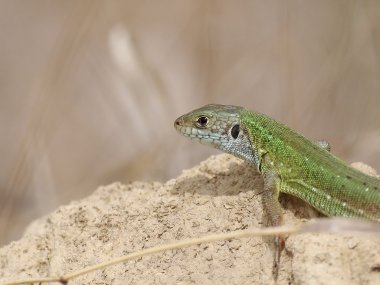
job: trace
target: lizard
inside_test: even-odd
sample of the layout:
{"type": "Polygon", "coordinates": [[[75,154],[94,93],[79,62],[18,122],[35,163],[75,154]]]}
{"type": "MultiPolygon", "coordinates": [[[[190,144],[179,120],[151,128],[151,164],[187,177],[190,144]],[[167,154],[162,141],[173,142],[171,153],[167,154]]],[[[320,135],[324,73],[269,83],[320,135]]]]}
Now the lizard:
{"type": "MultiPolygon", "coordinates": [[[[331,153],[329,144],[325,141],[314,142],[287,126],[261,113],[236,106],[226,105],[209,104],[181,116],[175,120],[174,126],[179,133],[191,139],[233,155],[242,159],[255,166],[263,178],[263,192],[262,201],[265,212],[268,216],[268,226],[277,226],[282,224],[282,210],[279,200],[279,194],[284,193],[296,196],[323,214],[329,216],[356,218],[380,223],[380,180],[365,174],[353,168],[331,153]]],[[[277,279],[281,253],[285,245],[285,238],[281,236],[275,236],[275,244],[273,274],[277,279]]]]}

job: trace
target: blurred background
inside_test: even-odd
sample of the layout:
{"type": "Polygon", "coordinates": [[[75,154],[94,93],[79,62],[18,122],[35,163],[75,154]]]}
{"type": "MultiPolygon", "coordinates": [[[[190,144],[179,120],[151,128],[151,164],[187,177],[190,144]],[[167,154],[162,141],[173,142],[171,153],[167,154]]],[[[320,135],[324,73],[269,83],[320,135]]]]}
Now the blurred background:
{"type": "Polygon", "coordinates": [[[19,237],[28,223],[62,205],[90,194],[99,186],[116,181],[127,183],[134,180],[161,181],[176,177],[184,169],[195,165],[217,151],[181,138],[172,127],[174,119],[184,113],[208,103],[216,103],[240,105],[265,113],[289,125],[313,139],[326,139],[332,144],[333,152],[347,161],[363,161],[380,171],[380,1],[290,1],[280,0],[258,1],[198,0],[178,1],[172,0],[150,1],[83,1],[6,0],[0,2],[0,222],[0,246],[19,237]]]}

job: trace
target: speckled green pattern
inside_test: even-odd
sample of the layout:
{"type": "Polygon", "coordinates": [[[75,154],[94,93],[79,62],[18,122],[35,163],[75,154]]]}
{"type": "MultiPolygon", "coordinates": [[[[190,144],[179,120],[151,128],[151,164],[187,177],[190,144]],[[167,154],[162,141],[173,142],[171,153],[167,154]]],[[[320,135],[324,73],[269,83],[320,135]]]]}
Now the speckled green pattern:
{"type": "Polygon", "coordinates": [[[270,158],[261,162],[270,161],[271,165],[265,166],[275,170],[280,178],[280,191],[299,197],[326,215],[354,217],[380,222],[380,181],[350,167],[344,162],[313,142],[307,139],[286,126],[264,115],[243,109],[240,113],[240,124],[247,132],[252,145],[255,145],[260,157],[266,156],[270,158]]]}

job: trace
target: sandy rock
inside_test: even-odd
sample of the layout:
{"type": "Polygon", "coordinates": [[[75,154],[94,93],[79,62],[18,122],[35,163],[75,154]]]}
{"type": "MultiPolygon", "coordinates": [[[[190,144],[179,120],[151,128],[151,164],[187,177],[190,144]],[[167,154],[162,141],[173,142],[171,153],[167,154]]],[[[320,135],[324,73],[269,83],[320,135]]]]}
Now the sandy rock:
{"type": "MultiPolygon", "coordinates": [[[[228,155],[222,154],[209,159],[165,184],[136,182],[128,185],[116,183],[97,189],[91,196],[59,208],[54,212],[32,223],[26,231],[23,238],[0,249],[0,284],[17,279],[62,274],[146,248],[176,240],[261,226],[263,217],[261,200],[262,180],[257,171],[240,160],[228,155]]],[[[256,238],[216,242],[152,255],[94,272],[73,280],[70,284],[275,284],[272,277],[273,247],[270,239],[256,238]]],[[[283,254],[278,284],[380,284],[380,273],[370,269],[380,264],[380,239],[365,237],[309,234],[289,237],[283,254]]],[[[284,209],[284,220],[286,224],[299,224],[317,213],[303,202],[287,196],[281,198],[284,209]]]]}

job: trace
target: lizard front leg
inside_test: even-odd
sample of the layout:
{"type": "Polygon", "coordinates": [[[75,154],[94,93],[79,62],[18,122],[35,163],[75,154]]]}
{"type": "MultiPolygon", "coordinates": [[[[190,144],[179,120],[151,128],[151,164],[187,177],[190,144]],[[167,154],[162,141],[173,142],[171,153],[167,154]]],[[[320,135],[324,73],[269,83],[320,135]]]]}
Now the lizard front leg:
{"type": "MultiPolygon", "coordinates": [[[[271,226],[277,226],[282,224],[282,209],[279,200],[280,187],[280,178],[274,169],[267,169],[263,171],[264,186],[264,190],[262,198],[263,206],[268,218],[268,224],[271,226]]],[[[280,262],[281,253],[284,248],[285,244],[285,238],[282,236],[276,236],[274,241],[275,251],[274,255],[273,272],[274,278],[277,279],[280,262]]]]}

